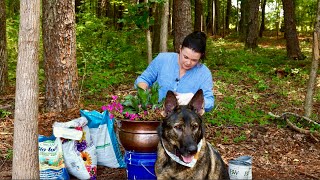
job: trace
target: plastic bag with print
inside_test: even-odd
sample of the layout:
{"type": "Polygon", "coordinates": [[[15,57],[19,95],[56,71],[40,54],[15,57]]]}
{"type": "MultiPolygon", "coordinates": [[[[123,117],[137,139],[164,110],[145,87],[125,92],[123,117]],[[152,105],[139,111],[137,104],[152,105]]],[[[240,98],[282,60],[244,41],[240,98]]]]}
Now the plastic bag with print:
{"type": "Polygon", "coordinates": [[[65,162],[66,167],[69,173],[79,179],[96,179],[97,175],[97,158],[94,144],[93,143],[87,123],[87,119],[85,117],[81,117],[71,121],[63,123],[55,122],[53,126],[53,132],[56,137],[62,138],[62,145],[65,162]],[[79,131],[81,135],[79,137],[79,131]]]}

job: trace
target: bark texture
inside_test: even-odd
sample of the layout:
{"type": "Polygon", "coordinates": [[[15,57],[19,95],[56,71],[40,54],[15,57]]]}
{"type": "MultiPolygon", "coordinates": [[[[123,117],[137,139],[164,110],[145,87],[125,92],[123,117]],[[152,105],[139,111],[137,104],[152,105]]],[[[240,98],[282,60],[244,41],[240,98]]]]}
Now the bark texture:
{"type": "Polygon", "coordinates": [[[45,106],[47,111],[56,112],[60,112],[64,110],[77,107],[79,98],[78,81],[78,76],[76,56],[76,43],[75,20],[75,2],[72,0],[43,0],[43,26],[44,62],[46,81],[45,106]]]}
{"type": "Polygon", "coordinates": [[[298,60],[302,60],[305,59],[305,56],[303,55],[299,46],[298,34],[297,33],[296,26],[295,13],[295,9],[293,0],[282,0],[284,13],[285,34],[286,43],[287,55],[290,59],[298,60]]]}
{"type": "Polygon", "coordinates": [[[305,114],[303,114],[307,117],[310,117],[312,113],[313,101],[313,97],[316,85],[317,79],[317,75],[319,63],[320,53],[319,55],[320,49],[320,45],[319,47],[320,41],[320,1],[318,0],[317,11],[317,16],[316,20],[314,33],[313,38],[313,49],[312,54],[313,52],[313,57],[309,79],[307,88],[307,92],[305,100],[304,108],[305,114]]]}
{"type": "Polygon", "coordinates": [[[195,1],[195,16],[194,31],[203,31],[202,26],[203,28],[203,0],[199,0],[195,1]]]}
{"type": "Polygon", "coordinates": [[[261,16],[261,21],[259,33],[259,37],[262,37],[263,35],[263,33],[265,29],[265,13],[266,1],[268,0],[262,0],[261,4],[262,2],[261,9],[262,9],[261,16]]]}
{"type": "Polygon", "coordinates": [[[167,44],[168,39],[169,17],[169,0],[165,0],[165,1],[161,9],[162,14],[161,21],[160,38],[160,42],[159,49],[160,47],[160,52],[166,52],[168,51],[167,44]]]}
{"type": "Polygon", "coordinates": [[[16,78],[16,87],[14,127],[13,154],[12,179],[39,179],[38,143],[38,96],[39,92],[38,77],[39,63],[38,58],[38,54],[40,30],[40,0],[20,0],[20,22],[18,46],[19,44],[16,78]]]}
{"type": "Polygon", "coordinates": [[[5,0],[0,0],[0,94],[2,94],[6,93],[6,90],[8,86],[8,69],[7,50],[6,31],[6,7],[5,0]]]}
{"type": "Polygon", "coordinates": [[[190,0],[174,0],[174,46],[176,52],[178,52],[184,38],[193,31],[192,28],[191,8],[191,4],[190,0]]]}
{"type": "Polygon", "coordinates": [[[258,46],[257,41],[258,37],[259,25],[258,21],[259,5],[259,0],[249,0],[249,10],[248,23],[246,29],[246,34],[245,47],[251,49],[253,49],[257,47],[258,46]]]}

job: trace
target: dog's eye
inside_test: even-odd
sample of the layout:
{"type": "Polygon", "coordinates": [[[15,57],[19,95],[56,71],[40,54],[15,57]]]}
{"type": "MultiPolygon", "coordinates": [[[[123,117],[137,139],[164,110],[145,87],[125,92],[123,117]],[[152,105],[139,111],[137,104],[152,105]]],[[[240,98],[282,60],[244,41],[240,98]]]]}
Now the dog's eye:
{"type": "Polygon", "coordinates": [[[176,125],[173,127],[177,130],[181,131],[182,129],[182,125],[176,125]]]}
{"type": "Polygon", "coordinates": [[[197,129],[199,127],[198,124],[193,124],[192,127],[193,130],[197,129]]]}

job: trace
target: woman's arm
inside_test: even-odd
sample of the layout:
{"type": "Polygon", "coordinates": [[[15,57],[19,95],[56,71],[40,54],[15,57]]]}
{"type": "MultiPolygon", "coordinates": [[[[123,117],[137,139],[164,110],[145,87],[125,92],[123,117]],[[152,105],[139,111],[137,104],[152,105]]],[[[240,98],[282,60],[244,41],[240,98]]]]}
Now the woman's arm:
{"type": "Polygon", "coordinates": [[[158,62],[161,62],[163,56],[161,52],[148,66],[144,71],[135,81],[135,86],[138,86],[144,89],[146,89],[151,86],[156,81],[158,76],[158,72],[160,68],[160,63],[158,62]]]}
{"type": "Polygon", "coordinates": [[[209,72],[205,77],[203,82],[200,87],[203,91],[204,93],[205,107],[204,107],[206,112],[210,111],[212,110],[214,106],[214,102],[213,87],[213,82],[211,73],[209,72]]]}

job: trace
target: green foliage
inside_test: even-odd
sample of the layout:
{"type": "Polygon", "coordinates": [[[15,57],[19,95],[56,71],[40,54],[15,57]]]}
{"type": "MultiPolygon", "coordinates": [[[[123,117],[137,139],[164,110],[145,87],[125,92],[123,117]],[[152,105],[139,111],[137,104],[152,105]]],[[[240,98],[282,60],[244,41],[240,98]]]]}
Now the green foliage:
{"type": "Polygon", "coordinates": [[[127,95],[125,98],[125,100],[122,104],[124,107],[124,111],[127,112],[132,112],[137,114],[142,112],[146,111],[150,112],[150,110],[154,110],[161,109],[163,105],[163,101],[159,103],[158,102],[158,92],[160,88],[159,84],[156,81],[150,89],[145,90],[139,87],[138,87],[136,96],[131,95],[127,95]]]}
{"type": "Polygon", "coordinates": [[[15,16],[8,18],[7,19],[6,23],[7,39],[7,44],[8,64],[8,69],[9,81],[12,85],[13,84],[16,76],[16,67],[18,55],[18,42],[19,22],[19,16],[15,16]]]}
{"type": "Polygon", "coordinates": [[[234,138],[233,141],[236,143],[238,143],[246,140],[246,136],[243,134],[242,134],[239,136],[234,138]]]}
{"type": "Polygon", "coordinates": [[[13,157],[13,149],[7,149],[6,157],[4,158],[9,159],[11,160],[13,157]]]}
{"type": "Polygon", "coordinates": [[[0,109],[0,118],[5,118],[12,114],[10,111],[5,111],[7,110],[0,109]]]}
{"type": "Polygon", "coordinates": [[[147,64],[145,52],[146,46],[144,46],[145,42],[144,35],[140,30],[117,31],[107,26],[109,19],[107,18],[98,18],[92,14],[88,13],[78,14],[79,21],[77,24],[77,59],[80,78],[82,79],[81,84],[84,93],[91,95],[102,92],[111,86],[126,82],[132,81],[136,76],[135,72],[143,70],[147,64]]]}
{"type": "Polygon", "coordinates": [[[153,7],[155,3],[160,5],[164,3],[164,0],[149,0],[146,4],[145,2],[136,4],[137,3],[128,4],[127,6],[127,10],[125,13],[125,14],[124,18],[121,19],[117,22],[119,23],[121,22],[132,28],[139,28],[145,30],[147,29],[154,24],[154,17],[150,16],[149,13],[150,15],[149,9],[153,7]]]}
{"type": "MultiPolygon", "coordinates": [[[[259,48],[254,51],[248,51],[243,49],[243,43],[239,42],[235,36],[230,36],[230,38],[221,39],[217,39],[213,41],[208,40],[208,47],[207,58],[205,62],[207,66],[211,69],[215,85],[215,107],[212,111],[205,114],[205,118],[209,122],[218,126],[227,124],[241,126],[247,123],[258,123],[262,125],[272,122],[267,114],[269,111],[274,112],[286,110],[291,107],[303,108],[301,94],[304,94],[309,75],[310,61],[310,57],[303,61],[291,61],[287,59],[285,48],[277,49],[275,43],[282,43],[281,40],[274,42],[270,40],[263,40],[270,44],[264,44],[264,48],[259,48]]],[[[302,49],[306,46],[310,46],[310,44],[302,44],[302,49]]],[[[320,96],[315,94],[316,99],[320,96]]],[[[309,52],[303,52],[307,55],[309,52]]]]}

